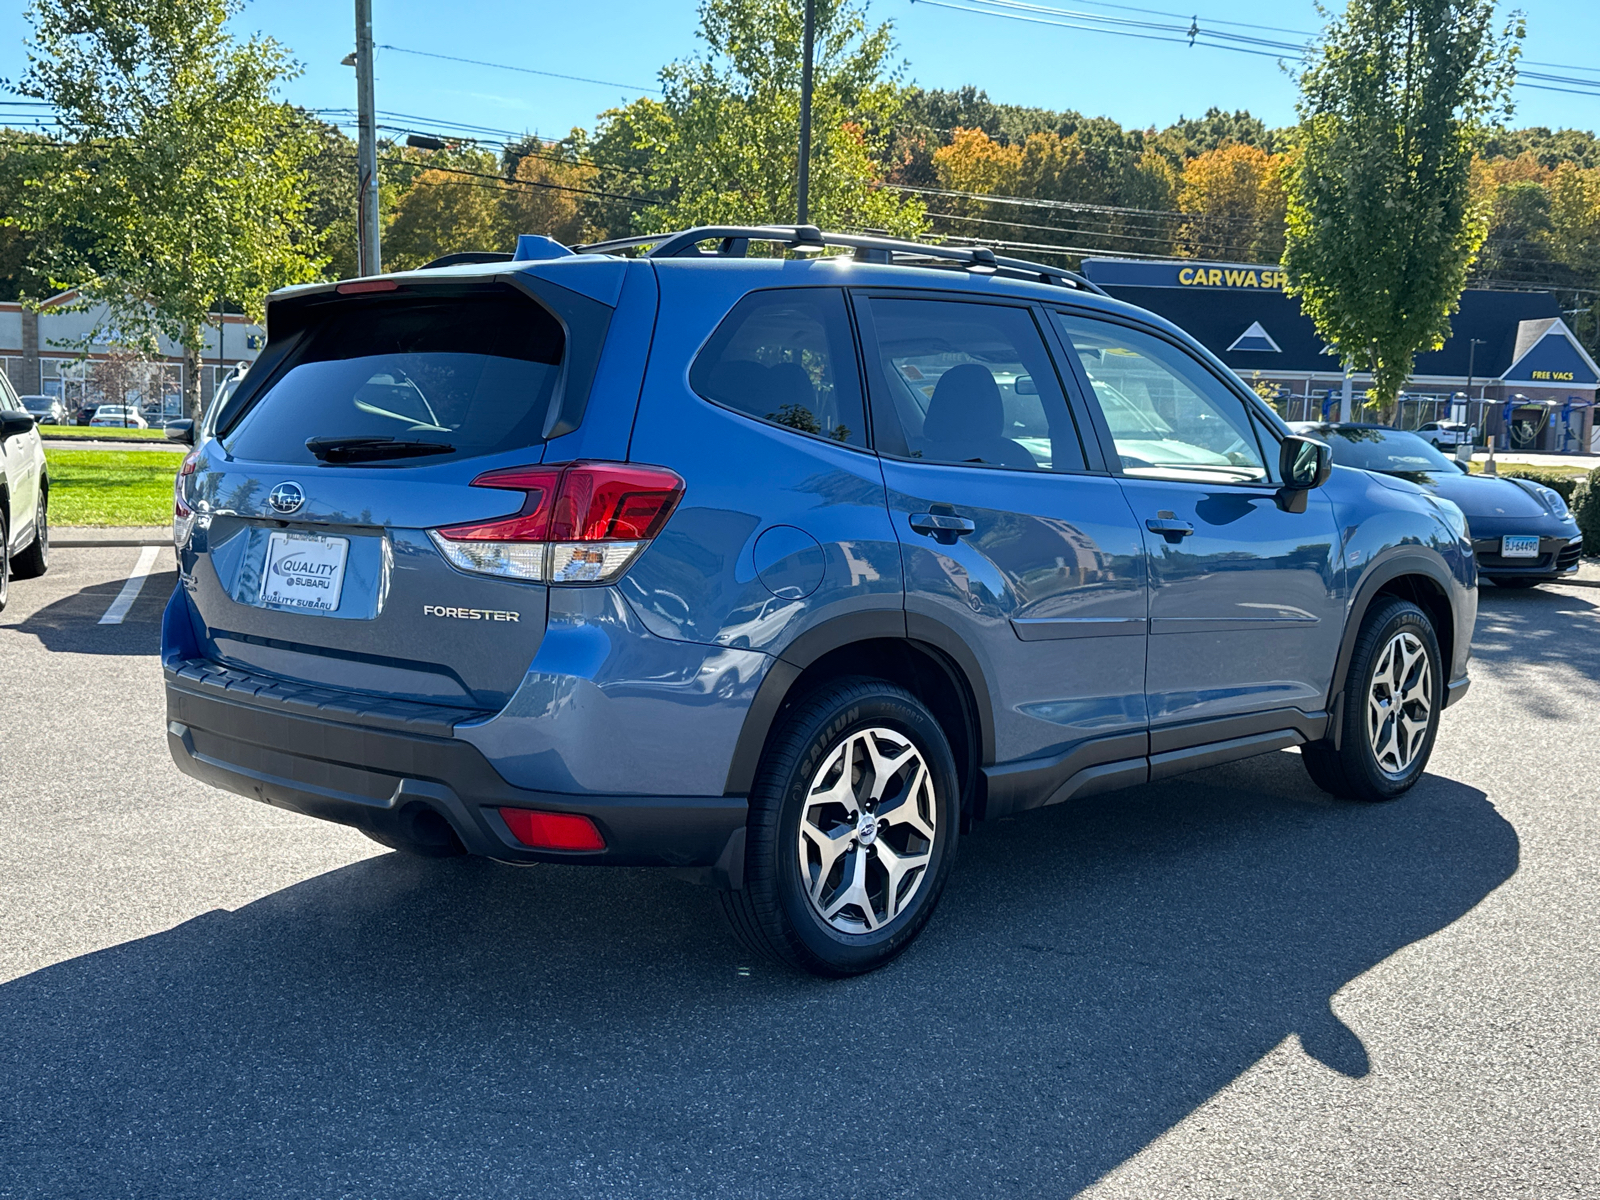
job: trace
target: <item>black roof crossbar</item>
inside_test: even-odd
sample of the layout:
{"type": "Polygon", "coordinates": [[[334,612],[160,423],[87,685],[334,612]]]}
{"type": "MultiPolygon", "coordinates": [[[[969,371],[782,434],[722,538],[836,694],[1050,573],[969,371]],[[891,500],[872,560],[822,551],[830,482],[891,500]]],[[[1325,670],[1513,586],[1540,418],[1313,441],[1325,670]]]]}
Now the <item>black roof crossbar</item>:
{"type": "Polygon", "coordinates": [[[1107,292],[1077,272],[1034,262],[1000,256],[988,247],[937,245],[880,236],[824,232],[813,226],[771,226],[703,226],[681,231],[626,237],[575,247],[579,254],[603,254],[620,250],[653,247],[644,253],[644,258],[705,257],[746,257],[750,241],[776,244],[801,253],[820,253],[831,247],[852,249],[855,260],[879,264],[933,266],[948,262],[975,273],[990,274],[1074,288],[1104,296],[1107,292]],[[701,250],[703,242],[718,242],[716,250],[701,250]]]}

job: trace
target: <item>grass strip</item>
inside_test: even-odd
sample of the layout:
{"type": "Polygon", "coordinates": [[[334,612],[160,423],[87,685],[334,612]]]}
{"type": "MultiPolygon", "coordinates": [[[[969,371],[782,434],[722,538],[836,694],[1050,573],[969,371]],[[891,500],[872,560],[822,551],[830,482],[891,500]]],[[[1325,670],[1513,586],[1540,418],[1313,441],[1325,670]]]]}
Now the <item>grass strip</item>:
{"type": "Polygon", "coordinates": [[[147,429],[116,427],[97,427],[66,425],[40,425],[37,430],[43,438],[84,439],[128,438],[141,441],[150,440],[160,441],[165,440],[164,429],[159,427],[147,429]]]}
{"type": "Polygon", "coordinates": [[[168,524],[172,518],[173,480],[184,455],[140,450],[120,451],[56,449],[47,449],[47,466],[50,483],[50,519],[52,526],[128,526],[168,524]]]}

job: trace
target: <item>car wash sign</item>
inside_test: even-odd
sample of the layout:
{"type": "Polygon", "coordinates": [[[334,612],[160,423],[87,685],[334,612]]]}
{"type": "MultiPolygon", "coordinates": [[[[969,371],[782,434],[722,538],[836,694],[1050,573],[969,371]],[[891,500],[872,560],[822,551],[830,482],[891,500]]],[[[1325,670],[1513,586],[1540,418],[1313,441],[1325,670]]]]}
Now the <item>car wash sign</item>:
{"type": "Polygon", "coordinates": [[[1082,272],[1092,281],[1102,286],[1189,288],[1244,291],[1263,290],[1281,291],[1285,283],[1285,274],[1278,267],[1270,265],[1202,262],[1187,260],[1148,261],[1106,258],[1085,258],[1082,272]]]}

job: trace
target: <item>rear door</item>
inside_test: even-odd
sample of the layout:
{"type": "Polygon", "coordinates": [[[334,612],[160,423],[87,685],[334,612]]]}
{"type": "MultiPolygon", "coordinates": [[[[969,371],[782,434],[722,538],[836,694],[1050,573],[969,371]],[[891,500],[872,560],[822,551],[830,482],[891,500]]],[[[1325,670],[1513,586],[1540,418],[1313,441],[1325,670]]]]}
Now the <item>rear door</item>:
{"type": "Polygon", "coordinates": [[[329,296],[281,321],[274,312],[273,343],[216,420],[217,435],[204,444],[187,494],[199,517],[184,567],[209,654],[227,664],[330,687],[475,709],[501,708],[520,682],[543,636],[548,596],[542,582],[472,573],[450,565],[430,539],[428,529],[513,515],[532,499],[528,492],[472,486],[474,478],[497,468],[538,464],[544,456],[546,423],[573,381],[575,359],[595,360],[598,347],[577,345],[586,325],[503,282],[438,293],[414,286],[376,295],[329,296]]]}
{"type": "Polygon", "coordinates": [[[1146,542],[1151,580],[1148,676],[1152,754],[1246,734],[1255,727],[1234,719],[1266,714],[1292,728],[1295,712],[1321,712],[1343,632],[1344,607],[1338,533],[1330,500],[1323,490],[1310,492],[1306,512],[1286,512],[1277,504],[1276,438],[1233,389],[1176,341],[1132,324],[1061,310],[1054,315],[1095,409],[1095,420],[1146,542]]]}
{"type": "MultiPolygon", "coordinates": [[[[1143,759],[1145,748],[1144,662],[1146,605],[1143,544],[1123,494],[1081,435],[1041,335],[1041,314],[1024,301],[986,301],[872,291],[856,295],[873,397],[874,429],[904,563],[908,631],[916,638],[952,634],[979,660],[991,691],[996,763],[1031,761],[1063,782],[1078,770],[1116,760],[1143,759]]],[[[991,775],[991,817],[1009,806],[1044,802],[1050,790],[1012,797],[991,775]]]]}

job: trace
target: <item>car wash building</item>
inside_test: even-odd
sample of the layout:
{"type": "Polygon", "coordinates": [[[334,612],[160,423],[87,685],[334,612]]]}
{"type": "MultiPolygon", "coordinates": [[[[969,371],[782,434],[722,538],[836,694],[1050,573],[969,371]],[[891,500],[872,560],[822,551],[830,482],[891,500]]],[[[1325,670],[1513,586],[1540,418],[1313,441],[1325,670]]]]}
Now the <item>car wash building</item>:
{"type": "MultiPolygon", "coordinates": [[[[1502,448],[1549,453],[1600,453],[1594,409],[1600,368],[1565,323],[1555,297],[1548,292],[1464,291],[1450,337],[1440,350],[1419,354],[1393,423],[1411,429],[1430,421],[1456,421],[1472,425],[1502,448]]],[[[1275,388],[1280,411],[1290,420],[1340,419],[1346,386],[1343,368],[1294,299],[1283,292],[1284,274],[1275,266],[1183,260],[1157,261],[1087,257],[1083,273],[1113,296],[1158,313],[1189,332],[1256,389],[1275,388]]],[[[1343,419],[1362,420],[1361,403],[1371,377],[1358,371],[1349,380],[1351,404],[1343,419]]]]}

